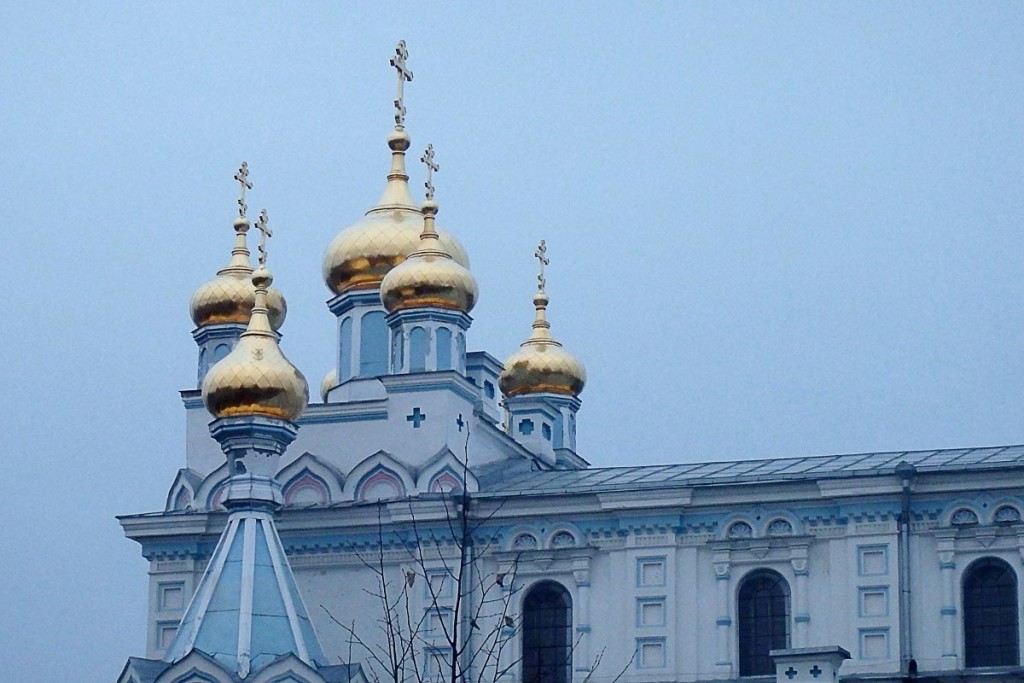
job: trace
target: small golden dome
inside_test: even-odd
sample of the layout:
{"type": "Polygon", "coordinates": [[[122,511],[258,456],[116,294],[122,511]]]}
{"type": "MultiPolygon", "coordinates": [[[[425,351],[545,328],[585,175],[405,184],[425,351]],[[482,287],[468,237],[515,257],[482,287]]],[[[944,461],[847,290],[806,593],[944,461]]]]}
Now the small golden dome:
{"type": "MultiPolygon", "coordinates": [[[[235,220],[236,242],[228,265],[217,272],[216,277],[200,286],[193,295],[190,304],[190,311],[193,322],[198,328],[207,325],[233,323],[248,324],[255,302],[255,288],[251,280],[253,269],[250,262],[250,253],[246,244],[246,234],[250,227],[248,220],[242,216],[235,220]]],[[[278,290],[271,287],[268,291],[267,302],[270,325],[275,331],[283,324],[287,311],[286,301],[278,290]]]]}
{"type": "Polygon", "coordinates": [[[332,368],[332,369],[328,371],[322,381],[321,388],[321,397],[323,402],[327,403],[328,392],[338,385],[338,379],[337,370],[332,368]]]}
{"type": "Polygon", "coordinates": [[[468,313],[476,303],[478,291],[475,279],[467,268],[459,264],[440,242],[433,222],[439,207],[430,198],[423,204],[423,231],[420,237],[418,248],[410,254],[405,261],[388,272],[381,283],[381,300],[388,313],[414,308],[435,307],[456,310],[468,313]]]}
{"type": "Polygon", "coordinates": [[[285,357],[277,342],[277,336],[271,327],[268,315],[268,289],[272,281],[272,275],[262,267],[253,273],[252,280],[255,290],[255,302],[247,327],[233,350],[209,370],[203,383],[202,393],[207,409],[216,418],[249,415],[260,415],[294,421],[302,414],[308,402],[308,386],[304,377],[285,357]]]}
{"type": "MultiPolygon", "coordinates": [[[[327,248],[323,263],[323,277],[328,287],[336,294],[352,289],[376,288],[390,270],[405,261],[408,254],[417,248],[423,225],[423,216],[416,206],[409,190],[404,158],[411,141],[405,130],[395,130],[389,135],[388,144],[392,152],[392,165],[385,191],[377,205],[368,211],[363,219],[339,233],[327,248]]],[[[469,268],[469,260],[466,251],[456,238],[439,227],[437,231],[442,246],[462,267],[469,268]]]]}
{"type": "Polygon", "coordinates": [[[504,362],[504,369],[499,378],[499,385],[503,394],[508,397],[530,393],[557,393],[577,397],[582,391],[586,382],[586,371],[582,363],[550,335],[550,324],[546,318],[546,310],[549,300],[543,288],[543,275],[540,276],[541,285],[533,299],[536,310],[536,315],[531,336],[504,362]]]}

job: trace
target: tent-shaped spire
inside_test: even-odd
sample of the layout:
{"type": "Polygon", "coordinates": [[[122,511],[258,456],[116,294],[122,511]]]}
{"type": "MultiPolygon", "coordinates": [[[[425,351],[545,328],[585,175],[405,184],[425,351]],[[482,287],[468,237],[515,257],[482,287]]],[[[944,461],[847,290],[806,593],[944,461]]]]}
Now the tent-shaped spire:
{"type": "Polygon", "coordinates": [[[286,653],[293,653],[307,664],[323,666],[326,661],[293,577],[270,512],[248,509],[235,511],[231,516],[173,642],[163,659],[169,662],[177,661],[194,648],[210,655],[226,668],[244,677],[286,653]]]}

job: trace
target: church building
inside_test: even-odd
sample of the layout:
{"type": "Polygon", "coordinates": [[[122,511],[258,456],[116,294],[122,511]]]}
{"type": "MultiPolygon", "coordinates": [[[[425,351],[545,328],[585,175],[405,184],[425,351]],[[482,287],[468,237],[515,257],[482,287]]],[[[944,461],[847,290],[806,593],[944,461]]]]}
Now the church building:
{"type": "Polygon", "coordinates": [[[1020,622],[1024,565],[1024,445],[626,467],[591,467],[575,444],[586,374],[583,363],[557,340],[557,305],[571,303],[572,288],[547,291],[547,244],[537,246],[539,273],[532,301],[535,317],[519,348],[505,360],[472,348],[471,313],[479,295],[468,255],[452,230],[442,228],[443,184],[435,201],[433,147],[416,147],[407,129],[402,87],[413,79],[403,41],[390,59],[398,78],[394,128],[386,139],[390,164],[378,203],[326,245],[323,274],[336,327],[334,365],[311,400],[305,378],[278,345],[288,306],[268,267],[270,220],[266,210],[250,223],[246,193],[254,188],[246,163],[238,171],[238,215],[222,240],[227,264],[191,296],[198,383],[181,393],[186,419],[185,457],[160,510],[118,518],[150,565],[146,656],[129,658],[117,683],[421,683],[699,683],[715,681],[1022,681],[1020,622]],[[425,198],[411,192],[406,158],[413,149],[426,168],[425,198]],[[260,236],[256,264],[250,252],[251,232],[260,236]]]}

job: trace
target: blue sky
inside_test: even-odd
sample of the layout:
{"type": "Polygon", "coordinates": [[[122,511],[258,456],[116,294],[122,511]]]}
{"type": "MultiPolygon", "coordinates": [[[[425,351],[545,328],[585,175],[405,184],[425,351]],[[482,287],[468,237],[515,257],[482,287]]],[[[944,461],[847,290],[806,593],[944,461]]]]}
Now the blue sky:
{"type": "Polygon", "coordinates": [[[0,429],[4,437],[0,640],[5,674],[18,680],[112,681],[128,655],[144,655],[145,563],[112,516],[158,509],[184,455],[180,390],[194,386],[195,358],[187,306],[192,291],[224,264],[230,247],[236,185],[230,178],[243,158],[251,167],[250,208],[268,208],[275,229],[270,262],[290,308],[283,345],[315,389],[328,368],[335,339],[319,265],[329,239],[371,206],[383,186],[394,79],[386,62],[397,39],[407,40],[415,81],[407,87],[408,126],[416,153],[431,141],[442,169],[435,179],[441,221],[467,245],[481,292],[469,346],[504,358],[529,332],[536,241],[548,240],[552,331],[587,364],[590,377],[580,418],[580,451],[597,466],[1024,442],[1021,302],[1024,157],[1024,7],[1019,3],[584,3],[246,4],[94,2],[86,4],[6,3],[0,6],[0,197],[5,243],[0,259],[6,303],[0,429]]]}

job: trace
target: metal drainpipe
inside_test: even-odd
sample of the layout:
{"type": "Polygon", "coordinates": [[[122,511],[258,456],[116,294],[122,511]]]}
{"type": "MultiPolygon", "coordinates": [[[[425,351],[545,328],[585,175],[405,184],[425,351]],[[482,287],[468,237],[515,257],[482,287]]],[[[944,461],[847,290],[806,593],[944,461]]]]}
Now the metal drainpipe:
{"type": "Polygon", "coordinates": [[[903,460],[894,470],[901,479],[901,509],[899,523],[899,535],[898,558],[900,601],[899,602],[900,651],[900,671],[903,676],[907,676],[910,670],[910,663],[913,658],[912,640],[910,540],[911,504],[911,486],[916,473],[916,468],[903,460]]]}

